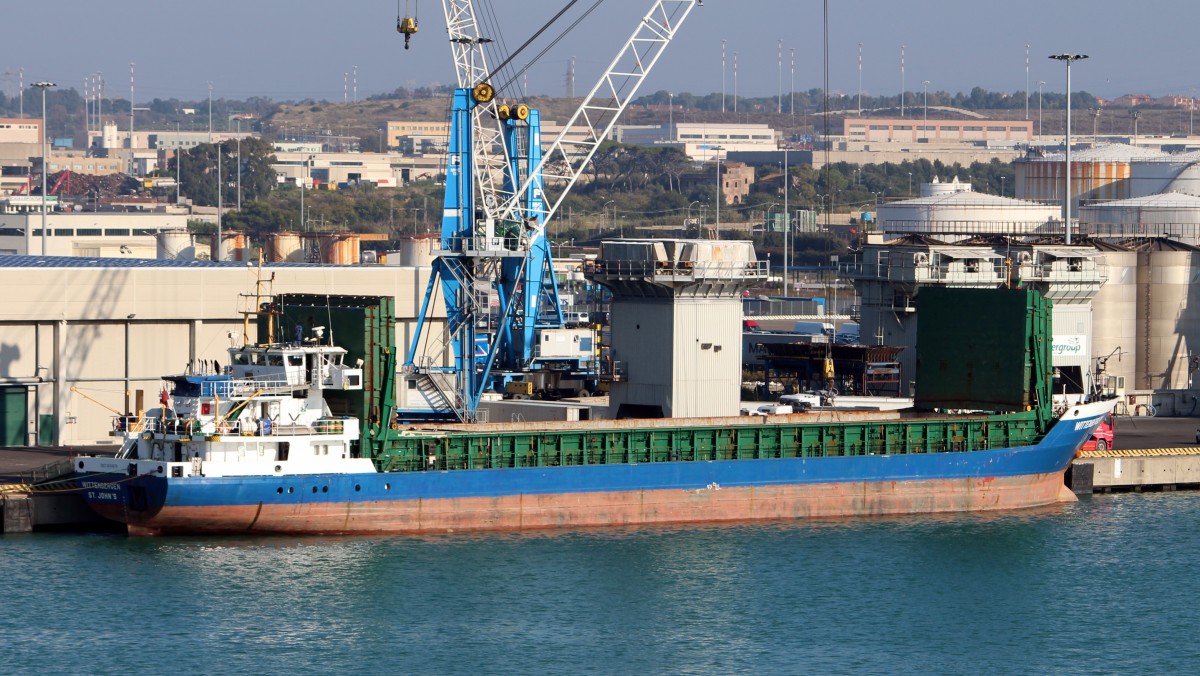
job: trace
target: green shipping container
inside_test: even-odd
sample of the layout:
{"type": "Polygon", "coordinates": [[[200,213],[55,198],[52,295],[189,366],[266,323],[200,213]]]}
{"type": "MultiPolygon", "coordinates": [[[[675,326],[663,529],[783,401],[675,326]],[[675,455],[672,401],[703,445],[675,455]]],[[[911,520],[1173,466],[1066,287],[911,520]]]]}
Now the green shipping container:
{"type": "Polygon", "coordinates": [[[921,410],[958,409],[1011,412],[1049,407],[1047,384],[1050,378],[1051,302],[1034,291],[1022,289],[973,289],[925,287],[917,295],[917,352],[915,405],[921,410]]]}

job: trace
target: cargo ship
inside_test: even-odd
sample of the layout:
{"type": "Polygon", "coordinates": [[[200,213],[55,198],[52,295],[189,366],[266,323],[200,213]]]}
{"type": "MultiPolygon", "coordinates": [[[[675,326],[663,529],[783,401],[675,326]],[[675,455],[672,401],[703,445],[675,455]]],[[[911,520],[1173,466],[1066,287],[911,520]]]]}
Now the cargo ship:
{"type": "MultiPolygon", "coordinates": [[[[996,349],[988,335],[973,349],[921,328],[920,339],[931,347],[919,354],[917,410],[675,419],[635,419],[549,423],[397,424],[395,399],[396,355],[392,298],[285,296],[272,300],[256,339],[230,348],[229,364],[218,371],[167,377],[160,408],[117,418],[113,434],[123,441],[117,457],[76,457],[76,478],[86,501],[102,516],[127,524],[130,534],[432,532],[602,526],[927,513],[1027,508],[1073,498],[1063,485],[1063,471],[1113,406],[1112,400],[1051,409],[1050,304],[1033,291],[948,291],[944,313],[972,326],[953,303],[956,293],[1000,293],[1006,301],[976,296],[969,303],[996,318],[1010,308],[1014,349],[996,349]],[[272,336],[275,324],[297,327],[291,342],[280,342],[272,336]],[[340,326],[327,337],[315,317],[340,326]],[[1020,394],[1002,394],[1017,382],[1020,394]],[[922,380],[933,384],[922,398],[922,380]]],[[[930,326],[937,325],[929,291],[930,326]]]]}

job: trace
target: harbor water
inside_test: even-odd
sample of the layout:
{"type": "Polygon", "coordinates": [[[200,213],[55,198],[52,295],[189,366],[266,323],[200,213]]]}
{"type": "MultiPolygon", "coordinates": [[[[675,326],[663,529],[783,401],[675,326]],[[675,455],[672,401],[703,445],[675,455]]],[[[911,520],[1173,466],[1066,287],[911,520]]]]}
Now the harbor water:
{"type": "Polygon", "coordinates": [[[422,673],[1030,673],[1193,672],[1200,662],[1197,628],[1200,624],[1200,492],[1085,496],[1078,504],[1007,513],[654,528],[386,537],[129,538],[116,535],[37,534],[0,536],[5,607],[0,624],[6,673],[422,673]]]}

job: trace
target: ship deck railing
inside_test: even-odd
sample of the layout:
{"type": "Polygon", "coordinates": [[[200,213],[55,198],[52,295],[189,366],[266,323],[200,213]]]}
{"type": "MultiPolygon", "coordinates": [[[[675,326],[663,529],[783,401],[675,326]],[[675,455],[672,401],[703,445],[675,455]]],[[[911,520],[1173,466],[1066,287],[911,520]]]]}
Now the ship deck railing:
{"type": "Polygon", "coordinates": [[[292,382],[278,374],[272,374],[268,376],[258,376],[201,382],[201,397],[217,397],[228,400],[232,399],[247,398],[259,394],[275,395],[289,393],[296,389],[306,387],[307,383],[303,382],[292,382]]]}
{"type": "Polygon", "coordinates": [[[219,421],[213,419],[203,420],[179,418],[139,418],[135,416],[121,416],[125,421],[127,431],[141,434],[173,436],[183,438],[203,436],[255,436],[260,437],[341,434],[345,432],[345,418],[321,418],[310,424],[280,424],[273,420],[257,419],[243,419],[219,421]]]}

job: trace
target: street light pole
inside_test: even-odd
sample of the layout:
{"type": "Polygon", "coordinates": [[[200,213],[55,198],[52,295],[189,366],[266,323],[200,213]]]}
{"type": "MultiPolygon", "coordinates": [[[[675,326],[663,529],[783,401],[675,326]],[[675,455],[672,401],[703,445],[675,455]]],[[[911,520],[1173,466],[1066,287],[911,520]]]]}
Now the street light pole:
{"type": "MultiPolygon", "coordinates": [[[[684,228],[685,236],[687,232],[687,227],[690,223],[692,219],[691,215],[692,211],[692,206],[701,204],[699,200],[694,201],[690,202],[687,208],[687,221],[684,228]]],[[[699,223],[697,233],[697,238],[702,238],[702,233],[700,232],[699,223]]]]}
{"type": "Polygon", "coordinates": [[[785,218],[784,251],[783,288],[784,288],[785,296],[788,288],[788,268],[790,248],[789,245],[789,238],[791,223],[791,218],[788,203],[788,194],[790,186],[788,154],[788,149],[785,145],[784,151],[783,194],[784,201],[783,206],[783,213],[785,218]]]}
{"type": "MultiPolygon", "coordinates": [[[[720,240],[720,208],[722,200],[722,190],[721,161],[721,153],[725,148],[718,146],[713,149],[716,151],[716,170],[717,192],[717,199],[715,207],[715,238],[720,240]]],[[[736,96],[735,98],[735,106],[736,104],[736,96]]]]}
{"type": "MultiPolygon", "coordinates": [[[[33,86],[41,89],[42,95],[42,120],[41,124],[42,142],[42,175],[41,206],[42,256],[48,256],[48,235],[47,210],[48,190],[47,186],[48,164],[48,141],[46,107],[46,90],[51,87],[56,87],[55,83],[44,81],[33,83],[33,86]]],[[[27,237],[27,253],[29,247],[27,237]]]]}
{"type": "Polygon", "coordinates": [[[668,109],[669,117],[668,132],[671,136],[671,141],[675,141],[675,137],[673,125],[673,93],[668,92],[669,101],[669,105],[668,109]]]}
{"type": "Polygon", "coordinates": [[[922,137],[928,140],[928,122],[927,124],[928,101],[927,92],[930,81],[925,79],[923,82],[923,105],[924,109],[923,114],[923,133],[922,137]]]}
{"type": "Polygon", "coordinates": [[[1087,59],[1088,55],[1068,53],[1052,55],[1049,58],[1065,62],[1066,66],[1066,120],[1065,143],[1065,188],[1062,208],[1064,225],[1065,243],[1071,245],[1071,227],[1070,223],[1072,196],[1071,169],[1071,65],[1073,61],[1087,59]]]}
{"type": "Polygon", "coordinates": [[[1042,104],[1043,90],[1043,86],[1045,85],[1045,81],[1038,81],[1038,136],[1043,135],[1042,120],[1042,112],[1043,108],[1042,104]]]}

